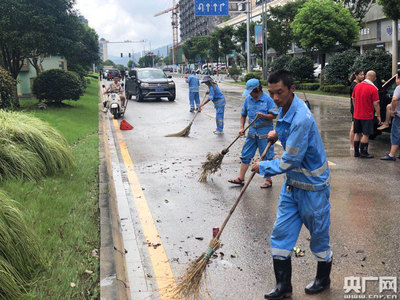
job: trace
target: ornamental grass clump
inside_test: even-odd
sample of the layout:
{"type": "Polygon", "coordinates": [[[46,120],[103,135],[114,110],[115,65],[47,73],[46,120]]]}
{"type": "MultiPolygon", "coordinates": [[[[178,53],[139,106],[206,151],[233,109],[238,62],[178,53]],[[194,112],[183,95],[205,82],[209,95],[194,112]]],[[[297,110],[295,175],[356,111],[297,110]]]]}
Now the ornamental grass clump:
{"type": "Polygon", "coordinates": [[[12,112],[0,111],[0,180],[7,178],[15,178],[24,177],[30,180],[36,180],[46,175],[51,175],[64,170],[68,169],[74,165],[71,148],[63,137],[53,128],[46,123],[36,118],[20,112],[12,112]]]}
{"type": "Polygon", "coordinates": [[[0,190],[0,298],[11,299],[18,299],[25,291],[34,280],[41,269],[43,265],[43,259],[37,238],[31,229],[26,223],[21,212],[18,208],[18,203],[12,200],[2,192],[0,190]]]}

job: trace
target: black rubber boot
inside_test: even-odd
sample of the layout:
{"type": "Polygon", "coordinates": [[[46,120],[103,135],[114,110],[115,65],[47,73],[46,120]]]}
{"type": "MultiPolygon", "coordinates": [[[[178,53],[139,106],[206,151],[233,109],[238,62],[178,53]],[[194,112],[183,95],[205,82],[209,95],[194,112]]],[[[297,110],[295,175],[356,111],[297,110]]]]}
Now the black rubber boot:
{"type": "Polygon", "coordinates": [[[330,287],[330,274],[332,265],[332,261],[328,262],[318,262],[317,273],[316,277],[313,282],[310,283],[305,289],[305,293],[308,294],[317,294],[330,287]]]}
{"type": "Polygon", "coordinates": [[[363,158],[374,158],[374,156],[368,153],[368,143],[360,143],[360,157],[363,158]]]}
{"type": "Polygon", "coordinates": [[[292,273],[291,262],[291,258],[284,260],[273,259],[273,263],[276,280],[276,287],[269,293],[264,295],[264,299],[281,299],[293,296],[292,295],[291,274],[292,273]]]}
{"type": "Polygon", "coordinates": [[[359,151],[360,145],[360,141],[354,141],[354,157],[360,157],[360,149],[359,151]]]}

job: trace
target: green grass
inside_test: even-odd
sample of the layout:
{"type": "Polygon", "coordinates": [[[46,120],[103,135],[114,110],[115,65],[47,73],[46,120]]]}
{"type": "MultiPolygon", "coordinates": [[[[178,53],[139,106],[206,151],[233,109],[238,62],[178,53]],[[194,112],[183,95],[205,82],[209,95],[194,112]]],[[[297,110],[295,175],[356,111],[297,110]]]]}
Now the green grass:
{"type": "Polygon", "coordinates": [[[99,162],[98,151],[98,83],[92,79],[84,96],[77,102],[66,101],[67,106],[56,108],[49,107],[45,110],[36,109],[36,100],[20,100],[24,111],[48,123],[59,131],[73,148],[76,167],[72,169],[66,174],[53,175],[37,182],[17,180],[10,180],[0,183],[0,188],[15,200],[21,204],[25,219],[38,237],[42,253],[45,258],[45,266],[37,281],[23,298],[30,299],[99,299],[99,258],[92,255],[92,250],[100,248],[98,194],[98,166],[99,162]],[[94,271],[89,275],[85,270],[94,271]],[[75,287],[71,287],[71,283],[75,283],[75,287]]]}

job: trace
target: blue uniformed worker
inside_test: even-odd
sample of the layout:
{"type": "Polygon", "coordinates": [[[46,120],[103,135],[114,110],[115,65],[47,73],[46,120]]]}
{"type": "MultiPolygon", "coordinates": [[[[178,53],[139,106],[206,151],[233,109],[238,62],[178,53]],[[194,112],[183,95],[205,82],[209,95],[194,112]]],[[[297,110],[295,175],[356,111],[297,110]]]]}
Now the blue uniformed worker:
{"type": "Polygon", "coordinates": [[[186,80],[189,86],[189,92],[190,108],[190,112],[194,112],[196,110],[202,111],[199,108],[200,103],[199,92],[199,80],[194,69],[190,72],[192,73],[186,80]]]}
{"type": "Polygon", "coordinates": [[[279,109],[279,119],[274,130],[268,134],[268,140],[274,143],[279,139],[282,145],[284,152],[281,158],[268,161],[257,162],[252,167],[252,171],[258,172],[265,177],[286,173],[286,178],[280,195],[276,219],[270,241],[277,286],[270,293],[265,295],[265,299],[279,299],[292,295],[291,274],[291,255],[303,223],[310,232],[310,248],[318,262],[316,278],[305,289],[306,294],[314,294],[319,293],[330,286],[330,274],[332,263],[332,253],[329,240],[330,212],[331,207],[329,202],[330,188],[330,173],[324,148],[314,117],[303,101],[294,94],[295,87],[291,73],[285,70],[280,70],[270,74],[268,81],[268,90],[270,95],[279,109]]]}
{"type": "Polygon", "coordinates": [[[223,134],[224,120],[223,122],[224,117],[225,103],[226,103],[225,98],[218,86],[216,82],[209,75],[205,75],[201,83],[205,83],[208,87],[209,89],[210,90],[205,93],[209,95],[208,96],[208,98],[198,107],[200,108],[206,104],[211,100],[214,104],[214,106],[216,110],[216,125],[217,127],[213,134],[223,134]]]}
{"type": "MultiPolygon", "coordinates": [[[[235,184],[244,184],[245,175],[251,161],[258,147],[260,155],[263,153],[268,142],[267,138],[268,134],[273,128],[273,121],[271,121],[277,117],[278,110],[274,102],[270,96],[264,92],[259,80],[255,78],[252,78],[247,81],[245,90],[242,96],[247,96],[244,101],[241,113],[239,136],[244,135],[244,129],[247,116],[250,123],[255,120],[249,129],[248,134],[243,147],[241,155],[241,165],[239,175],[237,178],[228,180],[228,182],[235,184]]],[[[264,159],[272,160],[274,156],[274,147],[272,146],[264,159]]],[[[268,188],[272,186],[272,180],[269,176],[263,185],[261,185],[261,188],[268,188]]]]}

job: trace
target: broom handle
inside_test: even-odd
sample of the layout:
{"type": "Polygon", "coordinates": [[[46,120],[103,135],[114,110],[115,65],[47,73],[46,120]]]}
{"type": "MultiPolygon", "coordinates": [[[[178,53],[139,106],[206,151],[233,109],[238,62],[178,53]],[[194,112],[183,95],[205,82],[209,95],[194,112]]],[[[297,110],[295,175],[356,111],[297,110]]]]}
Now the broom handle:
{"type": "MultiPolygon", "coordinates": [[[[230,150],[228,149],[242,136],[238,135],[230,145],[226,148],[225,147],[224,151],[230,150]]],[[[257,117],[250,123],[249,124],[244,130],[244,133],[248,130],[251,125],[253,125],[253,123],[259,118],[257,117]]]]}
{"type": "MultiPolygon", "coordinates": [[[[189,123],[193,123],[193,122],[198,114],[199,112],[199,111],[198,109],[194,116],[191,122],[189,123]]],[[[202,101],[203,103],[207,95],[206,93],[202,101]]]]}
{"type": "MultiPolygon", "coordinates": [[[[235,210],[241,199],[243,195],[250,183],[254,177],[256,173],[257,172],[252,172],[251,176],[250,177],[244,186],[241,190],[239,195],[236,201],[230,211],[224,222],[221,227],[221,228],[215,238],[218,239],[222,233],[231,216],[235,210]]],[[[268,144],[261,156],[261,157],[259,161],[262,161],[266,155],[272,145],[271,141],[270,143],[269,141],[268,144]]]]}

